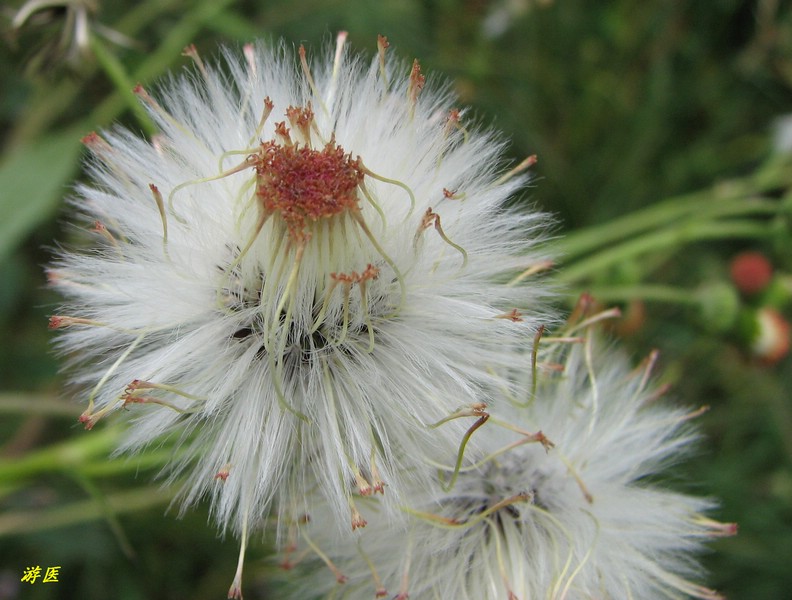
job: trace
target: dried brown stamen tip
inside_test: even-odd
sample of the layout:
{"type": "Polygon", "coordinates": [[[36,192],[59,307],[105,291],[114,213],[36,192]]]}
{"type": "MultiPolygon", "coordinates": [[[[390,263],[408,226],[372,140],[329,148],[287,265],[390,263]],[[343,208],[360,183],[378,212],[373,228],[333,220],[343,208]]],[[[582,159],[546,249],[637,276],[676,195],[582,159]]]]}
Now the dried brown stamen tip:
{"type": "Polygon", "coordinates": [[[288,147],[293,145],[290,135],[290,130],[286,126],[286,121],[275,123],[275,133],[288,147]]]}
{"type": "Polygon", "coordinates": [[[136,95],[147,101],[153,100],[141,83],[137,83],[133,88],[132,92],[136,95]]]}
{"type": "Polygon", "coordinates": [[[450,200],[453,199],[459,199],[459,195],[458,197],[456,191],[452,191],[446,188],[443,188],[443,197],[450,200]]]}
{"type": "Polygon", "coordinates": [[[518,309],[514,308],[510,312],[498,315],[497,314],[494,318],[498,319],[502,319],[509,320],[513,322],[523,322],[522,313],[518,309]]]}
{"type": "Polygon", "coordinates": [[[54,315],[49,317],[48,328],[51,329],[59,329],[68,327],[74,325],[98,325],[98,323],[89,319],[59,315],[54,315]]]}
{"type": "Polygon", "coordinates": [[[219,471],[214,475],[214,479],[220,479],[223,483],[229,478],[231,465],[227,464],[219,471]]]}
{"type": "Polygon", "coordinates": [[[408,95],[413,111],[417,101],[418,97],[424,86],[426,80],[424,75],[422,74],[420,64],[417,58],[416,58],[413,63],[410,74],[408,89],[408,95]]]}
{"type": "Polygon", "coordinates": [[[249,70],[255,75],[257,71],[256,66],[254,45],[250,43],[243,44],[243,54],[247,62],[249,70]]]}
{"type": "Polygon", "coordinates": [[[315,116],[309,101],[306,107],[297,107],[291,106],[286,110],[286,115],[293,128],[298,130],[303,135],[303,142],[310,147],[310,131],[315,116]]]}
{"type": "Polygon", "coordinates": [[[739,528],[738,524],[733,522],[721,522],[705,517],[701,516],[693,520],[706,528],[708,536],[713,538],[728,537],[737,535],[739,528]]]}
{"type": "Polygon", "coordinates": [[[182,56],[189,57],[195,64],[204,78],[208,76],[205,66],[201,58],[195,45],[191,43],[182,50],[182,56]]]}
{"type": "Polygon", "coordinates": [[[547,452],[556,446],[554,443],[548,439],[542,431],[538,431],[532,436],[534,440],[542,445],[546,452],[547,452]]]}
{"type": "Polygon", "coordinates": [[[330,273],[330,277],[333,281],[350,284],[355,283],[360,283],[378,278],[379,273],[379,269],[371,264],[368,264],[365,270],[361,273],[354,271],[350,273],[340,273],[334,272],[330,273]]]}
{"type": "Polygon", "coordinates": [[[93,131],[81,138],[80,142],[88,148],[88,149],[96,154],[108,154],[112,152],[112,148],[109,143],[96,132],[93,131]]]}
{"type": "MultiPolygon", "coordinates": [[[[358,469],[355,472],[356,485],[361,496],[370,496],[373,492],[373,487],[366,479],[358,469]]],[[[353,527],[354,530],[354,524],[353,527]]]]}
{"type": "Polygon", "coordinates": [[[359,528],[363,528],[367,526],[367,522],[362,516],[354,505],[352,503],[351,510],[352,515],[351,520],[351,527],[353,531],[359,528]]]}
{"type": "Polygon", "coordinates": [[[126,386],[126,393],[132,393],[138,390],[145,389],[156,389],[160,386],[144,380],[136,379],[126,386]]]}
{"type": "Polygon", "coordinates": [[[691,420],[697,418],[710,410],[710,405],[704,405],[699,408],[679,418],[680,422],[691,420]]]}
{"type": "Polygon", "coordinates": [[[389,47],[389,43],[386,37],[378,34],[377,39],[379,70],[380,76],[387,90],[388,85],[386,69],[386,62],[385,57],[386,51],[389,47]]]}
{"type": "Polygon", "coordinates": [[[85,430],[91,430],[94,426],[96,422],[94,416],[89,414],[84,413],[78,418],[78,422],[84,425],[85,430]]]}
{"type": "Polygon", "coordinates": [[[151,396],[137,395],[130,393],[126,393],[122,396],[123,402],[122,408],[126,408],[127,404],[145,404],[156,403],[159,401],[157,399],[151,396]]]}
{"type": "Polygon", "coordinates": [[[580,295],[574,308],[567,319],[567,325],[575,325],[585,316],[589,315],[591,311],[596,304],[590,293],[585,292],[580,295]]]}

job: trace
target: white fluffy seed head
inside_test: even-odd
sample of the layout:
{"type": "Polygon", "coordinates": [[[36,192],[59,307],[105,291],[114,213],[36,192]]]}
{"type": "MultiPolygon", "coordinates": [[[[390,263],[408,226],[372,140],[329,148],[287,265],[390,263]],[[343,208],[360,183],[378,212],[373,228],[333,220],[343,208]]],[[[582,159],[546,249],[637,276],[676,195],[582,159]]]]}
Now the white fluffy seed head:
{"type": "Polygon", "coordinates": [[[95,227],[94,248],[63,252],[50,270],[51,280],[67,301],[51,325],[62,330],[57,342],[74,367],[74,381],[87,389],[89,406],[81,419],[89,428],[106,414],[126,407],[130,432],[121,450],[141,448],[173,433],[184,447],[170,468],[173,479],[190,472],[181,497],[185,506],[208,494],[218,524],[238,531],[263,520],[274,497],[285,514],[302,514],[306,492],[316,492],[329,503],[339,527],[349,529],[352,493],[380,491],[395,504],[422,471],[410,467],[457,447],[464,429],[457,421],[436,430],[429,426],[482,396],[482,391],[502,384],[503,373],[517,367],[539,324],[548,320],[543,285],[512,287],[497,282],[546,258],[533,248],[547,227],[544,215],[506,210],[504,205],[525,180],[503,176],[503,146],[492,133],[463,129],[447,88],[424,87],[421,75],[390,59],[368,65],[347,53],[340,45],[324,59],[300,67],[296,56],[282,47],[246,47],[243,58],[228,50],[223,64],[211,68],[197,58],[198,70],[169,79],[155,95],[137,89],[161,131],[150,143],[121,128],[85,138],[94,156],[88,168],[94,183],[80,186],[71,206],[95,227]]]}
{"type": "MultiPolygon", "coordinates": [[[[307,526],[294,554],[308,541],[325,553],[347,580],[343,585],[314,562],[306,565],[296,598],[333,592],[335,598],[368,600],[378,588],[390,598],[454,598],[459,600],[562,598],[574,599],[617,598],[650,599],[672,597],[719,598],[715,592],[689,581],[700,575],[695,556],[707,538],[735,533],[735,527],[702,517],[711,501],[664,489],[658,477],[685,454],[696,435],[688,423],[692,414],[664,405],[646,385],[646,371],[631,372],[624,357],[587,336],[585,343],[577,345],[562,362],[563,373],[541,377],[534,396],[528,386],[522,395],[493,404],[488,421],[473,434],[479,443],[478,450],[466,453],[465,462],[454,482],[453,455],[439,471],[442,477],[427,488],[413,488],[403,509],[411,519],[399,529],[375,520],[353,545],[328,531],[307,526]]],[[[365,503],[363,517],[380,509],[376,504],[365,503]]]]}

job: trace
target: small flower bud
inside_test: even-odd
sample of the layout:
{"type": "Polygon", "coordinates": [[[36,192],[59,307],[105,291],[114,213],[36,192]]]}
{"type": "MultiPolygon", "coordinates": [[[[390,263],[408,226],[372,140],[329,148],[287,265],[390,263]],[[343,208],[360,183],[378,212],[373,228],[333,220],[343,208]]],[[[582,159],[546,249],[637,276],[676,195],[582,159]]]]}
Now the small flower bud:
{"type": "Polygon", "coordinates": [[[740,307],[740,299],[734,287],[725,282],[714,282],[703,286],[697,290],[696,295],[699,302],[699,309],[703,324],[706,329],[716,332],[725,332],[731,330],[737,319],[740,307]]]}

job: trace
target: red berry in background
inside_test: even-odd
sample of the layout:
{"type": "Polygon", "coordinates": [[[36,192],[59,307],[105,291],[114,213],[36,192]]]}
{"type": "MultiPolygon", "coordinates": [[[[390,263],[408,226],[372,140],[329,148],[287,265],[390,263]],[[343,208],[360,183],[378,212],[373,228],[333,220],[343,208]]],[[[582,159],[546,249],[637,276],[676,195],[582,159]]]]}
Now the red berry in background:
{"type": "Polygon", "coordinates": [[[753,295],[762,291],[767,287],[771,280],[773,275],[773,268],[770,262],[764,254],[754,251],[748,251],[737,255],[732,259],[730,269],[731,273],[731,277],[736,287],[744,294],[749,295],[753,295]]]}

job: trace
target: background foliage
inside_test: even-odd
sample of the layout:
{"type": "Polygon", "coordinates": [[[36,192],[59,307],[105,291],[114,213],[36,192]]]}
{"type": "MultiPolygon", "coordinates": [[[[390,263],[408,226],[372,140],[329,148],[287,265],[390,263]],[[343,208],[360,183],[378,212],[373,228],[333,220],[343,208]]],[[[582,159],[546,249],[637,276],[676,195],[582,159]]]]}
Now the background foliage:
{"type": "MultiPolygon", "coordinates": [[[[728,292],[728,260],[744,248],[764,251],[782,275],[792,270],[792,239],[788,224],[792,170],[773,148],[776,120],[792,110],[792,6],[779,0],[664,0],[588,2],[584,0],[269,0],[121,0],[97,3],[90,47],[67,60],[59,45],[68,22],[64,6],[35,14],[18,30],[11,26],[21,1],[4,4],[0,50],[2,149],[0,164],[0,352],[0,599],[93,598],[143,599],[222,598],[233,574],[237,549],[234,540],[219,541],[204,512],[195,511],[178,520],[164,513],[169,495],[151,482],[161,455],[109,460],[113,427],[105,424],[88,433],[75,425],[81,407],[64,384],[50,350],[46,319],[58,302],[46,288],[43,272],[55,240],[74,238],[62,200],[79,174],[80,137],[115,120],[145,131],[129,90],[137,82],[152,84],[162,73],[188,65],[181,48],[194,42],[204,57],[214,55],[217,43],[236,45],[264,36],[317,50],[340,29],[349,31],[352,48],[374,54],[377,33],[386,34],[399,56],[420,58],[426,74],[452,79],[463,104],[473,106],[477,120],[503,130],[515,159],[538,153],[537,179],[526,200],[558,215],[559,233],[574,235],[556,243],[567,256],[555,276],[569,288],[569,302],[588,288],[603,302],[620,304],[632,318],[616,331],[639,357],[656,347],[662,351],[661,365],[680,403],[712,406],[700,422],[707,436],[675,485],[722,499],[716,518],[740,523],[740,535],[717,543],[704,561],[711,572],[709,583],[733,599],[778,599],[792,590],[792,403],[792,365],[789,358],[770,366],[749,358],[739,320],[757,304],[774,302],[789,309],[784,296],[747,301],[728,292]],[[19,583],[24,567],[61,565],[58,584],[19,583]],[[736,202],[758,199],[764,207],[748,211],[736,202]],[[615,220],[640,209],[634,221],[615,220]],[[102,38],[107,28],[124,35],[102,38]]],[[[252,549],[246,575],[246,598],[277,598],[280,573],[263,540],[252,549]]],[[[63,5],[93,5],[89,0],[73,0],[63,5]]]]}

